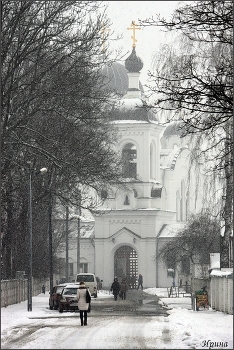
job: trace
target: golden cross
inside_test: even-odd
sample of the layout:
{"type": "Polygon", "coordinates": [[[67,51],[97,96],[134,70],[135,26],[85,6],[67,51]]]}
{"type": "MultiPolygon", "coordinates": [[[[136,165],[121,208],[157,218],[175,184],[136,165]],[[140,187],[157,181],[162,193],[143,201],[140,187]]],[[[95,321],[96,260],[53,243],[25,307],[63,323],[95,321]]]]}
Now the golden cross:
{"type": "Polygon", "coordinates": [[[142,28],[137,28],[138,25],[134,23],[136,22],[134,21],[132,21],[131,26],[133,28],[126,28],[129,30],[133,30],[133,36],[130,37],[134,40],[133,41],[132,47],[136,47],[135,42],[137,42],[137,39],[135,37],[135,31],[136,29],[140,29],[142,28]]]}
{"type": "Polygon", "coordinates": [[[102,29],[101,29],[103,41],[103,47],[102,51],[105,52],[105,39],[104,41],[105,37],[105,33],[106,31],[110,31],[112,29],[108,28],[105,28],[104,24],[102,24],[102,29]]]}

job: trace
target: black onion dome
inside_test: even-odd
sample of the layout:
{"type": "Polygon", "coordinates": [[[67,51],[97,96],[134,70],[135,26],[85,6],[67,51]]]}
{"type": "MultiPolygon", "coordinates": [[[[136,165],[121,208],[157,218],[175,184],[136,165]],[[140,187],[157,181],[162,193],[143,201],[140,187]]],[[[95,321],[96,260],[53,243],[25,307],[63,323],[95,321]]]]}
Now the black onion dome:
{"type": "MultiPolygon", "coordinates": [[[[114,61],[111,65],[107,65],[103,68],[103,72],[102,72],[105,77],[105,80],[109,89],[116,92],[116,93],[122,97],[127,93],[128,89],[128,79],[127,70],[124,65],[121,64],[114,61]]],[[[139,83],[139,87],[141,92],[144,93],[144,90],[142,85],[140,81],[139,83]]]]}
{"type": "Polygon", "coordinates": [[[140,57],[139,58],[136,54],[135,47],[133,47],[132,52],[129,57],[125,60],[125,66],[128,72],[140,72],[140,71],[143,67],[143,62],[140,57]]]}

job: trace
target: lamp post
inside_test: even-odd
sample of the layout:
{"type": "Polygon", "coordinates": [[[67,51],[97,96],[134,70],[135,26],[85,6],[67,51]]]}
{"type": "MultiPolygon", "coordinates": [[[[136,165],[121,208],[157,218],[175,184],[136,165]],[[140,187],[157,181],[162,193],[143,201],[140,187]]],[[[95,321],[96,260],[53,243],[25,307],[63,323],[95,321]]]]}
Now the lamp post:
{"type": "MultiPolygon", "coordinates": [[[[28,255],[29,261],[28,283],[28,311],[32,311],[32,172],[30,168],[29,177],[29,225],[29,240],[28,238],[29,244],[29,251],[28,255]]],[[[42,174],[42,175],[46,173],[47,172],[47,168],[43,168],[39,170],[41,171],[35,173],[35,175],[42,174]]]]}

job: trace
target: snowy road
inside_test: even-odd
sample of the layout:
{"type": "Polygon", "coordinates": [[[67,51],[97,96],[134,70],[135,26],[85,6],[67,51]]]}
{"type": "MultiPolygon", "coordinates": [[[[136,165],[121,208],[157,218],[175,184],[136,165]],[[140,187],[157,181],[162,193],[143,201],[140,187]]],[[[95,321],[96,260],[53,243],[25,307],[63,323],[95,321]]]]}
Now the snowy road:
{"type": "Polygon", "coordinates": [[[19,327],[14,327],[14,331],[10,331],[10,337],[3,337],[1,349],[38,349],[38,339],[43,340],[43,344],[39,349],[113,349],[117,347],[120,349],[151,349],[160,348],[162,344],[166,341],[164,319],[168,316],[167,312],[157,301],[157,297],[148,296],[144,297],[141,291],[128,293],[128,299],[115,301],[111,295],[109,298],[98,298],[92,300],[92,310],[88,317],[88,327],[80,326],[79,312],[65,312],[61,314],[55,310],[44,309],[44,315],[30,317],[31,322],[19,327]]]}
{"type": "Polygon", "coordinates": [[[126,300],[114,301],[113,296],[107,291],[100,292],[97,299],[92,299],[92,309],[88,317],[88,327],[80,327],[79,312],[68,312],[60,313],[56,310],[49,310],[48,300],[49,294],[41,294],[33,298],[33,305],[31,313],[27,311],[27,301],[1,309],[1,349],[210,349],[233,349],[232,331],[233,327],[233,316],[211,310],[200,312],[194,312],[191,308],[190,298],[163,298],[164,302],[171,307],[167,308],[156,295],[167,293],[158,289],[156,294],[156,289],[152,288],[147,291],[154,293],[149,294],[138,291],[129,292],[126,300]],[[216,342],[217,346],[211,346],[211,342],[216,342]]]}
{"type": "Polygon", "coordinates": [[[41,339],[41,345],[40,349],[130,349],[150,349],[161,348],[167,339],[164,340],[164,317],[159,316],[157,320],[157,326],[151,324],[152,318],[147,316],[138,317],[130,316],[121,316],[89,317],[88,323],[88,327],[81,327],[78,315],[55,319],[42,320],[38,320],[24,326],[14,328],[15,334],[11,333],[11,337],[2,343],[1,349],[38,349],[38,340],[41,339]]]}

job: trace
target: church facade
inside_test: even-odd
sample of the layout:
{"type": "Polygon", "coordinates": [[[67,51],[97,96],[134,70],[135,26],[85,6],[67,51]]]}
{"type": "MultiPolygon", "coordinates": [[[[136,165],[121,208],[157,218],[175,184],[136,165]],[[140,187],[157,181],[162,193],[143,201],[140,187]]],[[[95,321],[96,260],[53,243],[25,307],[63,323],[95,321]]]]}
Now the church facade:
{"type": "MultiPolygon", "coordinates": [[[[92,272],[102,280],[103,287],[109,288],[116,275],[120,281],[124,275],[127,279],[130,288],[136,288],[138,275],[143,274],[143,287],[171,287],[172,281],[169,267],[157,257],[160,247],[175,236],[177,231],[182,227],[189,214],[198,212],[202,205],[197,194],[199,190],[194,169],[190,166],[190,149],[185,139],[180,138],[180,133],[176,123],[172,123],[166,126],[160,122],[160,118],[144,108],[144,98],[139,79],[143,63],[136,53],[134,45],[132,52],[125,62],[125,67],[116,64],[115,68],[125,72],[125,80],[127,76],[127,90],[117,104],[113,118],[113,127],[117,128],[119,137],[118,149],[121,153],[124,164],[123,172],[125,179],[125,186],[120,187],[116,185],[110,193],[103,193],[105,200],[103,206],[99,210],[99,214],[94,219],[94,224],[89,234],[80,236],[80,272],[92,272]]],[[[77,248],[74,244],[69,250],[69,264],[74,266],[71,270],[71,281],[77,272],[77,248]]],[[[62,252],[61,257],[65,257],[62,252]]]]}

